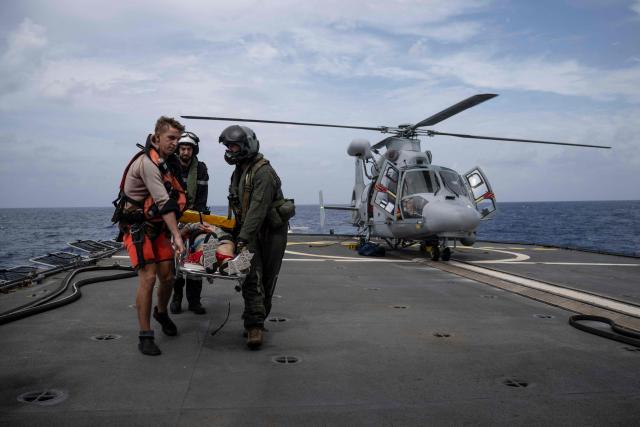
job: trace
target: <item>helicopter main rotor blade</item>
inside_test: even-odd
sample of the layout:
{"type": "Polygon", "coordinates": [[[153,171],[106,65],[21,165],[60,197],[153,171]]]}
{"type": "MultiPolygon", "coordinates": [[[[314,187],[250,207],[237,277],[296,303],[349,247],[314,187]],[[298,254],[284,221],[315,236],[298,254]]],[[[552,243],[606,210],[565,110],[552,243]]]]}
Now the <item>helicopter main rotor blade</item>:
{"type": "Polygon", "coordinates": [[[465,110],[495,97],[499,95],[496,94],[478,94],[468,98],[429,117],[412,126],[408,129],[414,130],[420,127],[427,126],[431,126],[465,110]]]}
{"type": "Polygon", "coordinates": [[[279,124],[284,124],[308,126],[324,127],[343,128],[366,130],[370,130],[384,132],[388,132],[388,127],[370,127],[358,126],[340,125],[326,124],[314,123],[300,122],[278,121],[271,120],[249,119],[236,118],[218,117],[196,116],[184,115],[180,117],[187,119],[210,120],[225,121],[248,122],[258,123],[279,124]]]}
{"type": "Polygon", "coordinates": [[[429,136],[438,135],[447,136],[451,136],[463,138],[480,139],[501,141],[518,142],[532,143],[545,144],[560,145],[571,146],[584,147],[597,148],[610,149],[610,146],[604,146],[584,144],[579,144],[559,142],[548,141],[506,138],[473,135],[439,132],[430,130],[426,132],[429,136]]]}

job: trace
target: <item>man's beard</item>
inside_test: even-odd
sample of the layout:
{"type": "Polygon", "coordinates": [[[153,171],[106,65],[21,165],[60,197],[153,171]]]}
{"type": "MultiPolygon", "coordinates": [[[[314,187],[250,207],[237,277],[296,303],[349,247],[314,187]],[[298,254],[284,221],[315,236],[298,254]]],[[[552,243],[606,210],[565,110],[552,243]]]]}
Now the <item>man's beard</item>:
{"type": "Polygon", "coordinates": [[[192,156],[179,155],[181,156],[179,156],[181,163],[182,163],[186,165],[190,163],[192,159],[192,156]]]}

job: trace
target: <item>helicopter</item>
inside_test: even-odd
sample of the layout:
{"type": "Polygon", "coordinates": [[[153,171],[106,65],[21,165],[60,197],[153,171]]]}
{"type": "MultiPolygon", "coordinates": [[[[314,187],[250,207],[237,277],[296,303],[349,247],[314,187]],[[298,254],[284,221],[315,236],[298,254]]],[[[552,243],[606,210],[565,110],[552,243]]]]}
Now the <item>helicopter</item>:
{"type": "Polygon", "coordinates": [[[429,252],[432,260],[448,261],[458,241],[465,246],[472,246],[476,240],[476,230],[482,220],[490,219],[497,210],[496,197],[484,172],[477,166],[461,174],[450,168],[433,164],[431,150],[421,151],[421,141],[418,137],[450,136],[462,138],[610,149],[606,146],[549,141],[484,136],[441,132],[422,128],[437,124],[461,112],[497,96],[497,94],[475,94],[415,124],[401,124],[395,127],[387,126],[372,127],[238,118],[198,116],[180,116],[186,119],[213,120],[342,128],[375,131],[391,135],[372,145],[365,139],[354,139],[347,148],[347,154],[355,158],[355,180],[349,206],[335,206],[325,205],[320,191],[321,226],[324,226],[325,210],[345,210],[351,212],[351,224],[358,228],[358,233],[366,243],[373,237],[381,238],[394,248],[411,246],[418,243],[423,251],[429,252]]]}

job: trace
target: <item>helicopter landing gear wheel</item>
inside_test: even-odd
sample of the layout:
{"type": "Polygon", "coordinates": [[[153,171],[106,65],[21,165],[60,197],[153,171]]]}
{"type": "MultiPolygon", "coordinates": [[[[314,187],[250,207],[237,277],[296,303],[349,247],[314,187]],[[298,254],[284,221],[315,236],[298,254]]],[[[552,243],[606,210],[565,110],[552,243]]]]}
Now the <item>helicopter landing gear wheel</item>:
{"type": "Polygon", "coordinates": [[[441,257],[442,261],[449,261],[451,256],[452,251],[451,250],[449,247],[446,247],[442,252],[442,253],[441,257]]]}
{"type": "Polygon", "coordinates": [[[437,246],[433,246],[430,251],[432,261],[437,261],[439,260],[441,255],[440,250],[441,249],[437,246]]]}

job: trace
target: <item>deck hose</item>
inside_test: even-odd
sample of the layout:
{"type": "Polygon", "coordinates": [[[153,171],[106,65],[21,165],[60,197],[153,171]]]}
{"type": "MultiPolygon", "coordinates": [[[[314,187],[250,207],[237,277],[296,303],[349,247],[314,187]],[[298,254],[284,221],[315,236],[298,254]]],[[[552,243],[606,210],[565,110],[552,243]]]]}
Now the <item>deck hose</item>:
{"type": "Polygon", "coordinates": [[[628,344],[640,348],[640,332],[617,324],[612,320],[605,317],[593,315],[584,315],[574,315],[569,318],[569,324],[574,327],[583,331],[628,344]],[[583,321],[590,321],[599,322],[607,324],[611,327],[610,331],[601,329],[581,323],[583,321]]]}
{"type": "Polygon", "coordinates": [[[127,267],[115,265],[104,267],[94,266],[79,268],[69,272],[58,288],[51,294],[38,300],[21,306],[8,312],[0,314],[0,325],[8,323],[39,313],[63,306],[77,300],[81,297],[80,287],[89,284],[135,277],[138,273],[131,267],[127,267]],[[69,295],[54,301],[50,301],[67,290],[72,279],[78,274],[91,271],[107,271],[114,270],[126,271],[123,273],[92,277],[78,281],[72,284],[73,292],[69,295]]]}

